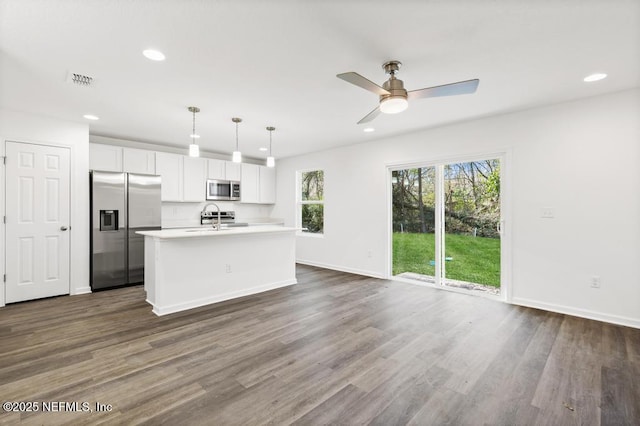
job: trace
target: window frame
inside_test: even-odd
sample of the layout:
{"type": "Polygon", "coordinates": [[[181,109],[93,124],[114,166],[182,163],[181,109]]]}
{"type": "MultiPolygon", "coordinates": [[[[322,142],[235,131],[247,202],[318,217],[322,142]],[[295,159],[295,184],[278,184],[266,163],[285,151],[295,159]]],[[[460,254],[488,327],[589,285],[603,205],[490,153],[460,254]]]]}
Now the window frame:
{"type": "Polygon", "coordinates": [[[325,202],[324,191],[325,187],[324,174],[325,170],[322,168],[310,168],[308,169],[298,170],[296,173],[296,226],[300,229],[296,232],[298,236],[302,236],[316,238],[323,238],[325,231],[324,224],[325,226],[325,217],[324,210],[325,202]],[[323,174],[323,196],[322,200],[302,200],[302,182],[303,174],[311,172],[316,172],[320,170],[323,174]],[[316,233],[302,230],[302,209],[304,205],[322,205],[323,207],[322,224],[323,222],[322,232],[318,232],[316,233]]]}

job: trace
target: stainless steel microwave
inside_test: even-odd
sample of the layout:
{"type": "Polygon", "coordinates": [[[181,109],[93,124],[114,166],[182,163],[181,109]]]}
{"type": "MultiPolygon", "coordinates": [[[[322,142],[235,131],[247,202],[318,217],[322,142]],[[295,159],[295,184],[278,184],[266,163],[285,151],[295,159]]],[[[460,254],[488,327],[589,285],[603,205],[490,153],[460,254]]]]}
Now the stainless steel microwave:
{"type": "Polygon", "coordinates": [[[234,181],[208,179],[206,182],[206,200],[240,200],[240,182],[234,181]]]}

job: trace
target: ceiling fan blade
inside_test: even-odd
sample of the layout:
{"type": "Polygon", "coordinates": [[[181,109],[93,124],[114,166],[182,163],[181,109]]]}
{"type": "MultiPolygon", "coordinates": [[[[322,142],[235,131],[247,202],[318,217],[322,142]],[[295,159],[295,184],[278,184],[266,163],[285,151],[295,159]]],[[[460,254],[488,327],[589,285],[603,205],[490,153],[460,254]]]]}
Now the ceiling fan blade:
{"type": "Polygon", "coordinates": [[[364,77],[354,72],[348,72],[346,73],[338,74],[337,77],[343,80],[365,89],[374,93],[378,95],[388,95],[391,93],[364,77]]]}
{"type": "Polygon", "coordinates": [[[472,80],[462,81],[454,83],[431,87],[407,92],[408,100],[414,99],[423,98],[449,96],[466,94],[470,94],[475,92],[479,84],[479,79],[474,79],[472,80]]]}
{"type": "Polygon", "coordinates": [[[374,119],[379,115],[381,111],[380,111],[379,107],[377,107],[369,113],[359,121],[356,123],[359,124],[368,123],[374,119]]]}

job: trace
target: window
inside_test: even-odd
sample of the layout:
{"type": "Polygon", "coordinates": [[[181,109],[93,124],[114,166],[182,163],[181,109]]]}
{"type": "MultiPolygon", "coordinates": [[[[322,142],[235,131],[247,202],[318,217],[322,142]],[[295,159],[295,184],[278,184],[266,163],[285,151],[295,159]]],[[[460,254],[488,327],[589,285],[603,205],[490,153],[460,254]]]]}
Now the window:
{"type": "Polygon", "coordinates": [[[299,211],[299,219],[298,223],[300,227],[305,228],[304,233],[315,234],[323,234],[324,224],[324,172],[321,170],[307,171],[299,172],[298,176],[299,184],[299,211]]]}

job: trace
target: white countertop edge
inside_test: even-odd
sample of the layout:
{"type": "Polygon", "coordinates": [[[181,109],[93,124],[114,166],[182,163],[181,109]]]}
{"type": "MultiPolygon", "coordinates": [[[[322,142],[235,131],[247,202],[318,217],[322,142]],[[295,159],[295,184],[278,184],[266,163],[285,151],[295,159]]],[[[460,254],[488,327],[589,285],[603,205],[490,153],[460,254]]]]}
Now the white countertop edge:
{"type": "Polygon", "coordinates": [[[288,227],[263,225],[265,226],[247,227],[225,228],[219,231],[210,230],[210,228],[191,228],[167,229],[152,231],[138,231],[136,234],[162,239],[185,238],[216,237],[253,234],[272,233],[278,233],[295,232],[301,230],[300,228],[294,228],[288,227]]]}

